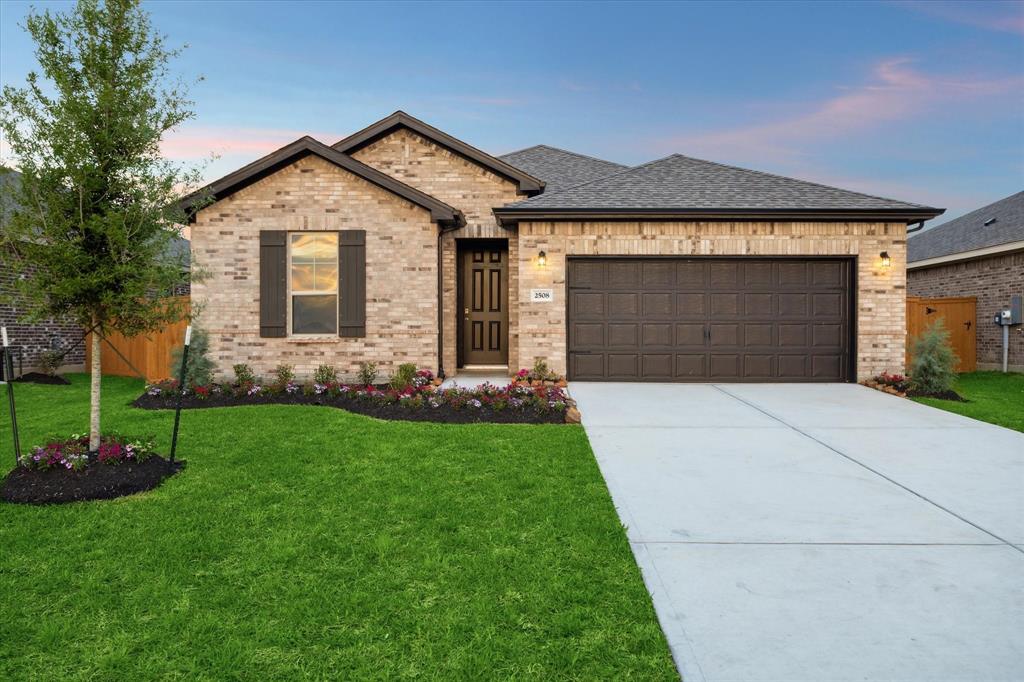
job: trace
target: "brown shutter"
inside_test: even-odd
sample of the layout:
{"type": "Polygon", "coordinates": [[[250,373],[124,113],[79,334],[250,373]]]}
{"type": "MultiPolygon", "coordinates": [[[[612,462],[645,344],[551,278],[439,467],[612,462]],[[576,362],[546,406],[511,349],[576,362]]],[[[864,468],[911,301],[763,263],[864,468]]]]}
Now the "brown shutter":
{"type": "Polygon", "coordinates": [[[287,254],[286,245],[287,233],[283,231],[260,231],[260,255],[259,270],[260,290],[259,299],[260,321],[260,337],[285,337],[287,328],[287,254]]]}
{"type": "Polygon", "coordinates": [[[341,337],[366,337],[366,243],[365,230],[344,230],[339,232],[339,333],[341,337]]]}

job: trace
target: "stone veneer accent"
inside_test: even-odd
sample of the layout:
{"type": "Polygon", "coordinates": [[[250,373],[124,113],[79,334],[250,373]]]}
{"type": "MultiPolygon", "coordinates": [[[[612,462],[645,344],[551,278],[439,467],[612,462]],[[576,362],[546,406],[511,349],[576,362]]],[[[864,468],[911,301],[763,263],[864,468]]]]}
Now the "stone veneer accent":
{"type": "Polygon", "coordinates": [[[906,225],[901,223],[689,222],[525,222],[519,224],[519,345],[518,366],[531,366],[536,358],[543,358],[558,372],[566,372],[566,257],[574,255],[834,255],[857,256],[857,377],[864,380],[883,371],[903,372],[905,359],[906,225]],[[554,303],[529,303],[531,288],[553,288],[555,295],[554,303]],[[890,268],[882,268],[879,253],[887,250],[893,262],[890,268]],[[538,267],[535,257],[541,249],[547,253],[547,267],[538,267]]]}
{"type": "MultiPolygon", "coordinates": [[[[509,240],[509,279],[510,293],[518,288],[516,233],[500,227],[491,209],[525,198],[516,194],[516,184],[503,178],[407,129],[402,128],[353,153],[354,158],[444,202],[462,211],[466,219],[466,226],[445,234],[442,239],[444,294],[444,366],[449,375],[456,374],[457,342],[457,240],[483,238],[509,240]]],[[[511,372],[516,370],[514,358],[519,355],[517,308],[513,304],[509,312],[509,363],[511,372]]]]}
{"type": "Polygon", "coordinates": [[[249,363],[257,373],[268,377],[279,363],[293,364],[298,377],[310,376],[319,364],[333,364],[343,375],[353,375],[360,361],[376,361],[385,374],[404,361],[436,370],[437,315],[436,294],[436,249],[438,228],[427,211],[313,155],[300,160],[200,211],[191,231],[194,265],[207,273],[206,281],[192,283],[192,303],[201,307],[199,323],[210,332],[210,350],[220,376],[230,376],[233,363],[249,363]],[[259,337],[259,231],[264,230],[310,231],[360,229],[367,230],[367,334],[365,338],[342,338],[335,336],[264,338],[259,337]]]}
{"type": "MultiPolygon", "coordinates": [[[[908,270],[908,295],[923,297],[977,297],[977,359],[979,369],[1002,369],[1002,328],[992,323],[993,315],[1009,306],[1011,295],[1024,295],[1024,252],[997,255],[981,259],[936,265],[931,267],[908,270]]],[[[1024,371],[1024,326],[1010,327],[1008,363],[1014,371],[1024,371]]]]}

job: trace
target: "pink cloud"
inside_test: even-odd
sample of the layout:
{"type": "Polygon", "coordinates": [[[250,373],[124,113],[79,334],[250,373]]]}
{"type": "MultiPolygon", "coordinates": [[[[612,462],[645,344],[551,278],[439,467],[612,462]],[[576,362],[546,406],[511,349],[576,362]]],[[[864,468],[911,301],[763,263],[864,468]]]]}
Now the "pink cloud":
{"type": "Polygon", "coordinates": [[[172,133],[165,138],[161,145],[162,152],[166,157],[177,160],[206,158],[212,155],[261,157],[307,134],[326,143],[339,139],[338,135],[329,133],[315,134],[297,130],[204,126],[188,126],[172,133]]]}
{"type": "Polygon", "coordinates": [[[911,120],[939,107],[970,105],[980,98],[1009,93],[1019,96],[1024,86],[1024,77],[985,78],[932,75],[915,70],[909,58],[895,58],[880,62],[873,68],[871,80],[861,86],[840,86],[838,94],[807,106],[800,112],[772,120],[724,130],[676,135],[654,141],[653,147],[659,151],[674,151],[716,157],[778,159],[782,157],[792,159],[804,157],[804,147],[827,140],[841,139],[871,130],[895,121],[911,120]]]}

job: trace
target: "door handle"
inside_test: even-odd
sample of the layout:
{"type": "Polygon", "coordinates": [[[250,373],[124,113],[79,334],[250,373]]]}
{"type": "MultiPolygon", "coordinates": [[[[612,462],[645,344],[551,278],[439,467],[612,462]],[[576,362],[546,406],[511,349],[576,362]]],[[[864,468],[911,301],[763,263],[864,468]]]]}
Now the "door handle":
{"type": "Polygon", "coordinates": [[[464,315],[465,315],[464,319],[468,321],[469,320],[469,316],[470,310],[467,306],[464,310],[464,315]]]}

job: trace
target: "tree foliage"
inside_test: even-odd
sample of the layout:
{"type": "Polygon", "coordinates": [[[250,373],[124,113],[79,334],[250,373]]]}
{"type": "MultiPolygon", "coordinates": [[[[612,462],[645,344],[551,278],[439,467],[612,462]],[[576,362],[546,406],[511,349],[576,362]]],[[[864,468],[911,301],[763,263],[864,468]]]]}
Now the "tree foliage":
{"type": "MultiPolygon", "coordinates": [[[[0,101],[0,128],[21,176],[18,183],[4,183],[13,193],[8,202],[15,207],[0,230],[0,252],[5,253],[5,265],[24,275],[14,291],[29,320],[53,317],[73,319],[87,329],[97,325],[130,336],[160,328],[186,314],[181,301],[166,298],[173,286],[188,280],[182,257],[175,257],[170,247],[185,217],[178,203],[183,193],[199,185],[199,169],[176,164],[161,157],[160,142],[166,133],[194,116],[183,82],[173,76],[169,66],[181,50],[168,48],[137,0],[81,0],[67,13],[29,11],[24,27],[34,41],[40,71],[28,74],[26,87],[5,86],[0,101]]],[[[98,371],[94,399],[94,432],[98,427],[98,371]]],[[[92,348],[94,368],[99,366],[99,346],[92,348]]]]}

